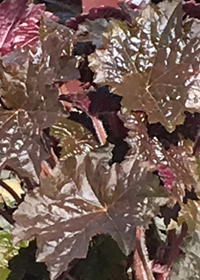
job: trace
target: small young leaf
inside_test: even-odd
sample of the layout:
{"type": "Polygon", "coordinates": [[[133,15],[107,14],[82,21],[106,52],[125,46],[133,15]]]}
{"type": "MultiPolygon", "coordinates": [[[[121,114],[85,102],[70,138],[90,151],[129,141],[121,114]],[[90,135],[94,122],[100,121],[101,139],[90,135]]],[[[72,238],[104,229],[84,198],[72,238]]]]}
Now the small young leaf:
{"type": "Polygon", "coordinates": [[[57,138],[60,142],[59,146],[63,147],[62,148],[61,153],[61,160],[65,160],[70,157],[80,155],[84,153],[88,153],[89,151],[95,147],[97,147],[97,143],[94,138],[92,134],[82,125],[80,124],[65,118],[58,118],[55,123],[51,126],[50,131],[51,135],[57,138]]]}

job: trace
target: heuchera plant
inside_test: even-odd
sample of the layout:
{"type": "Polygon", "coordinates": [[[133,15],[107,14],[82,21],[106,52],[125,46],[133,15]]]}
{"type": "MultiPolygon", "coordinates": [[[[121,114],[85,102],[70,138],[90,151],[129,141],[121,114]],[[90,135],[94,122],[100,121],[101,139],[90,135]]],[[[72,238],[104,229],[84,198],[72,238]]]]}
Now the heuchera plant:
{"type": "MultiPolygon", "coordinates": [[[[73,274],[74,279],[89,279],[95,270],[94,259],[91,255],[98,251],[100,255],[104,254],[108,265],[105,275],[97,279],[119,279],[113,271],[119,269],[120,279],[152,280],[177,279],[199,279],[199,257],[200,221],[199,217],[200,177],[199,153],[200,101],[200,5],[193,2],[167,1],[156,4],[129,0],[109,1],[61,1],[47,1],[47,8],[39,1],[13,0],[0,3],[0,172],[11,170],[15,177],[21,180],[25,194],[22,198],[0,178],[0,184],[17,200],[14,209],[6,205],[0,209],[0,213],[12,226],[12,238],[14,246],[20,241],[36,240],[36,245],[30,242],[31,262],[44,262],[50,274],[42,270],[43,279],[66,279],[73,274]],[[87,258],[89,265],[94,266],[90,276],[82,270],[80,278],[75,275],[76,259],[87,258]],[[106,242],[113,244],[109,252],[106,242]],[[115,252],[118,257],[110,264],[110,259],[115,258],[115,252]]],[[[11,272],[7,279],[13,280],[16,274],[12,259],[9,266],[11,272]]],[[[23,249],[17,260],[25,258],[28,263],[27,249],[23,249]]],[[[26,279],[26,272],[20,270],[20,279],[26,279]]]]}

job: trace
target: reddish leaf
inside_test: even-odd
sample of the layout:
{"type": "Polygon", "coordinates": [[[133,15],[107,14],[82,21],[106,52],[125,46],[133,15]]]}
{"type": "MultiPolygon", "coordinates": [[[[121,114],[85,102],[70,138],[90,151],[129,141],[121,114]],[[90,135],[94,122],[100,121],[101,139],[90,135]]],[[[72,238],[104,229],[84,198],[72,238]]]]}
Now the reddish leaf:
{"type": "MultiPolygon", "coordinates": [[[[30,47],[33,47],[39,39],[39,32],[38,34],[39,26],[39,21],[42,15],[45,14],[45,5],[41,4],[42,5],[36,5],[32,4],[28,5],[26,0],[15,0],[11,1],[5,1],[0,4],[0,20],[1,24],[0,33],[0,50],[3,55],[13,50],[15,46],[23,47],[27,45],[30,47]]],[[[49,17],[54,18],[49,12],[48,14],[49,17]]]]}
{"type": "Polygon", "coordinates": [[[118,0],[82,0],[82,3],[83,13],[88,13],[91,8],[96,8],[104,6],[107,6],[116,8],[118,7],[117,2],[118,4],[118,0]]]}
{"type": "Polygon", "coordinates": [[[195,2],[196,1],[190,0],[192,1],[188,1],[184,3],[183,4],[183,9],[186,14],[187,15],[194,18],[200,19],[200,4],[195,2]]]}

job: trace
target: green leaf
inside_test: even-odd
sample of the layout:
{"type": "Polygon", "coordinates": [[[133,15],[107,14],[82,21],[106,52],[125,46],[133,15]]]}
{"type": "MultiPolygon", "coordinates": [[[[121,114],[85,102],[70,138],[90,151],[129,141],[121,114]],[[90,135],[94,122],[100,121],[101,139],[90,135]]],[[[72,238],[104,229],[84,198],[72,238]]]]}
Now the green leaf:
{"type": "Polygon", "coordinates": [[[78,262],[70,271],[70,275],[76,279],[81,279],[79,278],[90,280],[96,279],[97,280],[128,280],[128,277],[126,273],[126,257],[120,250],[116,243],[110,236],[104,235],[97,235],[91,240],[89,248],[88,253],[86,258],[78,261],[78,262]]]}
{"type": "Polygon", "coordinates": [[[188,227],[188,231],[191,235],[195,230],[200,230],[200,201],[198,200],[188,200],[186,204],[182,203],[180,204],[181,208],[180,212],[179,210],[178,223],[179,225],[183,223],[184,222],[186,222],[188,227]]]}
{"type": "Polygon", "coordinates": [[[12,237],[9,231],[4,230],[0,230],[0,270],[1,280],[7,279],[7,277],[10,272],[10,271],[8,268],[8,261],[18,254],[19,249],[22,247],[27,247],[29,242],[23,242],[25,241],[20,242],[17,246],[13,246],[12,243],[12,237]]]}
{"type": "Polygon", "coordinates": [[[19,254],[10,260],[9,265],[10,273],[7,279],[8,280],[28,280],[32,279],[37,280],[49,280],[49,277],[48,272],[45,265],[41,263],[37,263],[36,260],[35,256],[37,247],[35,241],[32,241],[27,248],[23,248],[19,250],[19,254]]]}

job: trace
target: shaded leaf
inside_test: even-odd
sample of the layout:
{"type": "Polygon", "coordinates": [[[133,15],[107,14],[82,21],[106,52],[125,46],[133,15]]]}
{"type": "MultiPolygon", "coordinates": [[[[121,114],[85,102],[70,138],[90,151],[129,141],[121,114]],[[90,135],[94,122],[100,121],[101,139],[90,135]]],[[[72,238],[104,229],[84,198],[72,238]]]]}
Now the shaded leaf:
{"type": "Polygon", "coordinates": [[[126,273],[126,268],[125,266],[126,262],[126,258],[124,254],[120,251],[115,241],[109,236],[101,235],[96,235],[90,243],[89,250],[86,258],[78,261],[78,262],[70,271],[70,275],[78,280],[81,276],[84,279],[93,280],[94,278],[100,280],[121,280],[128,280],[128,277],[126,273]],[[98,272],[101,271],[101,273],[98,272]]]}
{"type": "Polygon", "coordinates": [[[75,172],[76,176],[73,181],[68,175],[64,175],[61,170],[57,168],[52,172],[52,177],[41,179],[41,186],[25,197],[25,201],[20,205],[14,216],[16,223],[13,233],[15,243],[20,240],[30,238],[30,236],[36,236],[38,245],[37,260],[42,261],[46,263],[51,274],[51,279],[58,277],[62,272],[66,270],[70,261],[75,258],[82,258],[86,256],[87,248],[90,238],[98,233],[103,233],[110,234],[118,244],[124,254],[129,254],[133,248],[135,226],[149,223],[151,218],[159,211],[160,204],[164,205],[162,200],[152,206],[152,199],[137,196],[138,192],[144,188],[150,187],[154,189],[159,185],[159,180],[146,170],[138,160],[136,155],[128,158],[120,164],[114,164],[111,168],[106,164],[108,155],[102,157],[101,153],[97,153],[93,152],[86,160],[86,170],[83,162],[75,172]],[[65,252],[65,254],[60,255],[60,251],[65,252]],[[87,180],[85,177],[86,171],[87,180]]]}
{"type": "Polygon", "coordinates": [[[10,260],[9,264],[9,268],[11,271],[7,279],[8,280],[27,280],[31,279],[38,280],[44,279],[42,280],[49,280],[49,277],[48,272],[45,265],[41,263],[37,263],[35,258],[36,246],[36,242],[32,241],[27,248],[23,248],[19,250],[19,254],[10,260]]]}
{"type": "Polygon", "coordinates": [[[187,99],[188,91],[199,71],[199,49],[198,38],[190,38],[191,34],[186,32],[184,26],[182,28],[182,7],[179,3],[174,9],[173,5],[170,10],[166,8],[166,3],[159,9],[153,6],[145,9],[141,15],[135,19],[131,28],[125,23],[115,20],[111,21],[106,32],[103,33],[104,46],[105,50],[96,50],[95,54],[91,54],[89,58],[91,68],[96,74],[96,83],[109,85],[113,92],[123,97],[121,103],[125,111],[138,110],[146,112],[150,123],[160,122],[169,132],[173,131],[177,125],[183,123],[184,119],[185,103],[187,99]]]}
{"type": "Polygon", "coordinates": [[[60,140],[60,144],[58,145],[62,147],[61,154],[61,159],[64,160],[70,157],[75,156],[81,155],[88,152],[95,147],[97,147],[97,143],[94,138],[92,134],[82,125],[80,124],[65,118],[60,118],[56,120],[56,122],[51,126],[50,130],[50,134],[60,140]]]}
{"type": "Polygon", "coordinates": [[[44,0],[46,1],[40,0],[35,0],[34,3],[45,3],[46,5],[46,9],[51,12],[56,16],[59,18],[59,22],[64,24],[66,20],[77,15],[77,14],[81,13],[82,9],[81,8],[81,0],[73,0],[73,2],[69,0],[44,0]]]}

